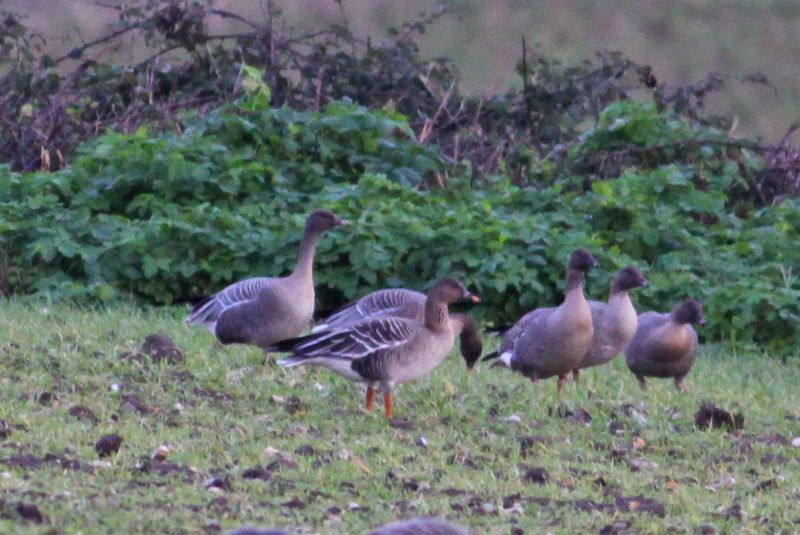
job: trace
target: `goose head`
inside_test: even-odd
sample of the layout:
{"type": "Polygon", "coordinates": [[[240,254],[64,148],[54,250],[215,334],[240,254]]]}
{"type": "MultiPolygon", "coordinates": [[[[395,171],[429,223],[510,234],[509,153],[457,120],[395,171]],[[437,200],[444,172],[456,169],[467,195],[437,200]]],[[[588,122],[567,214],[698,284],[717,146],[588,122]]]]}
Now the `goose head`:
{"type": "Polygon", "coordinates": [[[468,291],[464,285],[458,281],[450,277],[446,277],[438,280],[428,292],[428,298],[434,301],[446,304],[450,304],[465,300],[475,303],[480,303],[480,298],[468,291]]]}
{"type": "Polygon", "coordinates": [[[570,270],[585,272],[589,270],[590,268],[598,266],[598,262],[590,252],[584,248],[579,248],[571,253],[568,266],[570,270]]]}
{"type": "Polygon", "coordinates": [[[481,357],[483,346],[481,338],[471,316],[464,314],[456,314],[452,319],[456,322],[460,323],[460,332],[459,336],[461,353],[464,359],[468,372],[472,370],[475,364],[481,357]]]}
{"type": "Polygon", "coordinates": [[[614,280],[614,289],[618,291],[626,291],[640,287],[644,287],[648,285],[648,282],[640,269],[629,265],[618,272],[614,280]]]}
{"type": "Polygon", "coordinates": [[[341,218],[337,216],[332,212],[327,210],[316,210],[309,215],[306,222],[306,231],[316,235],[320,234],[328,230],[336,227],[345,225],[349,223],[346,219],[341,218]]]}
{"type": "Polygon", "coordinates": [[[673,321],[678,324],[694,324],[705,325],[706,321],[703,314],[703,306],[698,300],[689,298],[685,300],[677,305],[672,311],[671,314],[673,321]]]}

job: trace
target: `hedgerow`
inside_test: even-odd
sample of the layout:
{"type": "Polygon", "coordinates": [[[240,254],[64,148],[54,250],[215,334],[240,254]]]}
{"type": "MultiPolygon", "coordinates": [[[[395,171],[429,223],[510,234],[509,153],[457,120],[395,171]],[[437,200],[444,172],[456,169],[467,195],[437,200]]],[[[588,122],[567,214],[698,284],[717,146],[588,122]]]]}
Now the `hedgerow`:
{"type": "MultiPolygon", "coordinates": [[[[610,105],[567,156],[575,163],[594,150],[696,140],[694,160],[630,165],[613,178],[594,178],[586,188],[584,175],[557,175],[532,187],[501,173],[477,182],[448,162],[435,146],[418,144],[404,116],[337,100],[317,113],[270,107],[262,86],[241,102],[201,115],[184,116],[182,132],[108,133],[81,147],[71,167],[55,172],[19,173],[0,167],[1,246],[7,263],[3,278],[5,293],[45,292],[53,296],[107,300],[129,295],[155,303],[168,303],[207,293],[246,276],[287,273],[293,265],[304,218],[311,209],[327,207],[355,224],[331,233],[320,242],[316,264],[319,307],[327,310],[368,291],[390,285],[424,289],[433,279],[448,274],[460,277],[481,294],[486,304],[476,312],[487,320],[507,323],[533,307],[558,301],[565,260],[572,247],[585,246],[597,254],[602,267],[589,277],[589,293],[604,300],[613,271],[629,263],[644,267],[652,285],[635,297],[641,309],[666,309],[689,294],[704,300],[710,324],[703,334],[710,339],[759,342],[789,353],[799,343],[800,289],[796,275],[800,253],[789,245],[800,228],[799,201],[790,198],[775,206],[734,210],[729,198],[741,176],[739,163],[726,160],[718,145],[719,131],[633,101],[610,105]],[[444,188],[426,178],[438,174],[444,188]]],[[[744,166],[763,167],[763,157],[740,148],[744,166]]]]}

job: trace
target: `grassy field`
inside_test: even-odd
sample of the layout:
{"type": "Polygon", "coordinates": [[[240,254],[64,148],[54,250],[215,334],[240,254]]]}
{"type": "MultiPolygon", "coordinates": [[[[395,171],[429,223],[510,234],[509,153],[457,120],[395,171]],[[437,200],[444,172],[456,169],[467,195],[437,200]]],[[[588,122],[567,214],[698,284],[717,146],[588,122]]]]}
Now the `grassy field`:
{"type": "Polygon", "coordinates": [[[322,370],[279,369],[252,348],[216,346],[209,333],[183,325],[184,309],[82,308],[38,302],[0,304],[0,417],[0,504],[0,533],[107,533],[213,533],[244,524],[287,527],[296,533],[361,533],[388,520],[429,515],[445,517],[481,533],[665,532],[748,533],[800,532],[800,448],[790,444],[800,433],[800,365],[749,352],[741,354],[706,346],[688,380],[689,394],[676,393],[668,381],[652,381],[644,394],[619,359],[611,366],[585,372],[578,387],[570,382],[558,401],[553,380],[534,388],[524,379],[501,370],[477,369],[469,380],[455,353],[426,380],[397,389],[396,416],[404,420],[388,426],[381,413],[362,413],[362,388],[322,370]],[[693,416],[704,400],[745,414],[743,431],[696,430],[693,416]],[[143,338],[153,332],[167,332],[186,353],[183,363],[154,362],[135,353],[143,338]],[[99,438],[113,432],[124,439],[118,452],[100,459],[94,447],[99,438]],[[165,460],[150,460],[157,447],[166,446],[165,460]]]}

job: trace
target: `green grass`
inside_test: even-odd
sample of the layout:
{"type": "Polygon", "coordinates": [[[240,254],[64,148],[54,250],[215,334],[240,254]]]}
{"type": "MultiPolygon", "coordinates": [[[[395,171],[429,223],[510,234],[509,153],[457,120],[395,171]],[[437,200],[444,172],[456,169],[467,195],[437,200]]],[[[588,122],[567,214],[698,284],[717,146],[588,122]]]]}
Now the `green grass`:
{"type": "Polygon", "coordinates": [[[0,465],[0,533],[44,533],[55,528],[65,533],[104,533],[114,528],[137,533],[201,533],[248,524],[293,528],[300,533],[361,533],[392,519],[430,515],[445,517],[481,533],[595,532],[612,523],[630,523],[633,532],[692,532],[706,524],[721,532],[752,533],[800,531],[800,449],[786,442],[800,435],[800,376],[796,360],[787,363],[750,351],[737,354],[718,348],[705,347],[688,379],[689,394],[678,394],[668,381],[651,380],[649,390],[642,393],[620,359],[611,366],[585,371],[577,388],[570,382],[557,401],[554,381],[543,382],[537,390],[521,377],[502,370],[477,369],[469,381],[455,353],[427,379],[396,389],[396,416],[410,421],[408,429],[388,426],[380,411],[367,415],[361,411],[363,389],[323,370],[279,369],[251,347],[218,347],[207,332],[183,325],[181,308],[145,310],[124,306],[96,309],[33,302],[0,304],[0,418],[9,424],[12,433],[0,443],[0,460],[29,453],[39,458],[49,453],[83,463],[84,471],[49,464],[34,469],[0,465]],[[145,364],[119,356],[136,349],[147,333],[167,332],[186,353],[185,364],[145,364]],[[703,400],[745,413],[743,432],[696,431],[692,418],[703,400]],[[167,460],[181,471],[161,475],[138,468],[160,444],[171,449],[167,460]],[[623,511],[593,510],[590,502],[613,505],[615,498],[640,496],[663,503],[664,518],[646,513],[649,503],[638,498],[639,508],[620,501],[623,511]],[[107,433],[117,433],[125,439],[118,453],[100,461],[93,444],[107,433]],[[19,519],[17,503],[35,504],[49,523],[19,519]],[[558,416],[558,407],[585,410],[593,417],[589,425],[558,416]],[[542,486],[522,480],[528,467],[544,467],[551,480],[542,486]],[[150,411],[143,415],[123,407],[121,395],[136,394],[150,411]],[[275,463],[267,480],[242,478],[244,469],[275,463]],[[98,424],[68,414],[73,405],[86,405],[98,418],[98,424]],[[207,479],[228,479],[231,490],[206,489],[207,479]],[[535,435],[542,438],[522,455],[519,439],[535,435]],[[724,512],[738,503],[741,520],[724,512]],[[56,395],[48,404],[39,401],[45,391],[56,395]],[[282,505],[296,498],[298,508],[282,505]],[[613,419],[620,432],[608,430],[613,419]],[[602,477],[605,487],[592,483],[602,477]]]}

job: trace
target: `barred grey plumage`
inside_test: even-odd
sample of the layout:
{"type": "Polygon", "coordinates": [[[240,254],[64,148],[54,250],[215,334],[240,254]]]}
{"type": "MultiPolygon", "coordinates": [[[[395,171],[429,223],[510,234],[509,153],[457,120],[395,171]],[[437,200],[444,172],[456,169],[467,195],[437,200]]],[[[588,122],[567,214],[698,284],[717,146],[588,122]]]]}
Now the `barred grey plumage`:
{"type": "Polygon", "coordinates": [[[464,298],[477,299],[455,280],[446,278],[438,281],[428,293],[424,307],[425,313],[423,322],[391,316],[364,319],[335,328],[276,345],[271,349],[292,350],[292,356],[278,361],[282,366],[314,365],[326,367],[347,378],[368,383],[367,408],[371,407],[375,387],[379,384],[384,392],[386,415],[391,418],[391,393],[395,384],[411,381],[427,375],[446,357],[454,343],[455,331],[447,310],[449,304],[464,298]]]}

